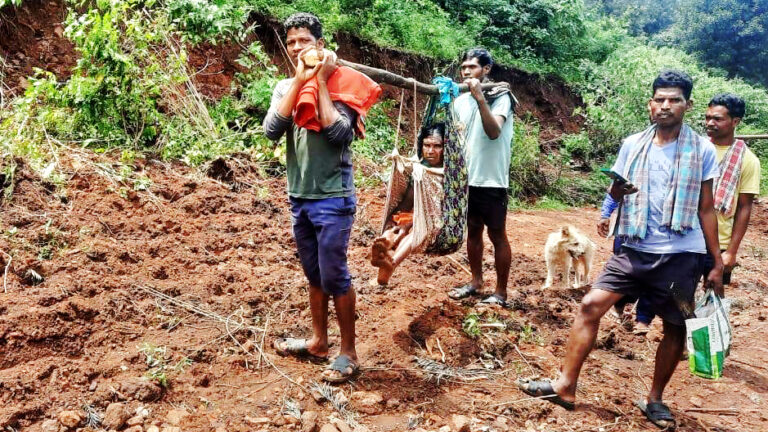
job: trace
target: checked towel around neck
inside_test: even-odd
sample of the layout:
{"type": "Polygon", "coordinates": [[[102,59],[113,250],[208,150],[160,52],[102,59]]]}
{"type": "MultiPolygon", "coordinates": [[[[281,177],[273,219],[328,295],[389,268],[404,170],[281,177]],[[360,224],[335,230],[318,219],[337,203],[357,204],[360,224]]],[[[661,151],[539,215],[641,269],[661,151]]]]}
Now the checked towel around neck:
{"type": "Polygon", "coordinates": [[[715,209],[725,216],[730,218],[733,214],[736,207],[734,199],[741,175],[741,167],[746,147],[746,143],[741,140],[736,140],[730,147],[720,162],[719,167],[721,174],[715,182],[714,205],[715,209]]]}
{"type": "MultiPolygon", "coordinates": [[[[694,226],[694,222],[698,217],[698,207],[702,178],[702,159],[701,138],[688,125],[683,124],[679,134],[672,175],[672,188],[665,198],[663,209],[662,225],[674,232],[683,234],[694,226]]],[[[618,235],[625,237],[642,239],[646,237],[649,212],[649,179],[648,154],[656,133],[656,125],[653,125],[640,134],[638,144],[628,158],[622,175],[640,189],[637,193],[625,196],[621,216],[618,227],[618,235]]]]}

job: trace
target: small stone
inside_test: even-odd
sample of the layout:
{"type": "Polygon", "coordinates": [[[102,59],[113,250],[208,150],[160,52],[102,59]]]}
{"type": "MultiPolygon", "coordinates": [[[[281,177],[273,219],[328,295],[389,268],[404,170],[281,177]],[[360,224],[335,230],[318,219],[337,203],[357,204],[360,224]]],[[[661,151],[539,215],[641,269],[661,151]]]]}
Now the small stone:
{"type": "Polygon", "coordinates": [[[143,432],[143,427],[140,425],[135,425],[124,429],[124,431],[122,432],[143,432]]]}
{"type": "Polygon", "coordinates": [[[387,408],[391,409],[396,408],[400,405],[400,401],[397,399],[390,399],[386,401],[386,404],[387,408]]]}
{"type": "Polygon", "coordinates": [[[178,426],[185,417],[189,415],[187,411],[177,409],[173,409],[168,412],[166,416],[166,420],[169,424],[174,426],[178,426]]]}
{"type": "Polygon", "coordinates": [[[43,421],[41,426],[41,430],[44,432],[58,432],[59,430],[59,422],[56,420],[52,419],[48,419],[44,421],[43,421]]]}
{"type": "Polygon", "coordinates": [[[292,415],[284,415],[283,417],[286,424],[291,424],[293,425],[300,424],[301,420],[301,419],[296,417],[292,415]]]}
{"type": "Polygon", "coordinates": [[[301,425],[302,423],[301,430],[303,432],[318,432],[318,413],[314,411],[305,411],[301,417],[301,425]]]}
{"type": "Polygon", "coordinates": [[[323,403],[326,399],[320,392],[313,388],[312,388],[310,392],[310,394],[314,400],[318,403],[323,403]]]}
{"type": "Polygon", "coordinates": [[[141,425],[143,422],[143,417],[137,415],[130,418],[126,421],[126,425],[129,426],[141,425]]]}
{"type": "Polygon", "coordinates": [[[703,405],[703,401],[700,397],[696,396],[692,396],[689,400],[692,405],[696,407],[700,407],[703,405]]]}
{"type": "Polygon", "coordinates": [[[319,432],[339,432],[337,428],[330,424],[326,424],[321,427],[319,432]]]}
{"type": "Polygon", "coordinates": [[[469,432],[471,420],[467,417],[462,415],[457,415],[452,415],[450,420],[451,430],[454,432],[469,432]]]}
{"type": "Polygon", "coordinates": [[[106,429],[112,429],[116,430],[120,429],[131,415],[126,408],[125,404],[117,402],[108,405],[101,425],[106,429]]]}
{"type": "Polygon", "coordinates": [[[450,426],[446,426],[448,425],[444,426],[443,426],[438,429],[438,432],[451,432],[451,430],[450,426]]]}
{"type": "Polygon", "coordinates": [[[160,432],[160,431],[159,427],[155,425],[150,425],[146,430],[146,432],[160,432]]]}
{"type": "Polygon", "coordinates": [[[375,415],[382,412],[382,403],[384,400],[380,394],[375,392],[358,391],[352,393],[351,397],[354,402],[355,400],[355,407],[360,411],[367,414],[375,415]]]}
{"type": "Polygon", "coordinates": [[[64,30],[62,27],[62,26],[57,25],[54,29],[53,31],[55,35],[59,38],[62,38],[64,35],[64,30]]]}
{"type": "Polygon", "coordinates": [[[352,432],[351,428],[342,420],[334,417],[330,419],[331,424],[333,424],[339,432],[352,432]]]}
{"type": "Polygon", "coordinates": [[[492,427],[499,432],[507,432],[509,431],[509,427],[505,418],[503,417],[499,417],[493,422],[492,427]]]}
{"type": "Polygon", "coordinates": [[[252,425],[263,425],[271,423],[271,419],[270,419],[266,417],[254,417],[246,416],[245,419],[246,422],[252,425]]]}
{"type": "Polygon", "coordinates": [[[82,420],[82,416],[78,412],[69,410],[67,411],[63,411],[59,413],[58,418],[59,423],[64,426],[68,428],[75,428],[79,425],[82,420]]]}
{"type": "Polygon", "coordinates": [[[146,402],[156,401],[162,397],[164,389],[153,381],[149,381],[138,379],[133,380],[121,383],[120,388],[120,392],[128,398],[146,402]]]}

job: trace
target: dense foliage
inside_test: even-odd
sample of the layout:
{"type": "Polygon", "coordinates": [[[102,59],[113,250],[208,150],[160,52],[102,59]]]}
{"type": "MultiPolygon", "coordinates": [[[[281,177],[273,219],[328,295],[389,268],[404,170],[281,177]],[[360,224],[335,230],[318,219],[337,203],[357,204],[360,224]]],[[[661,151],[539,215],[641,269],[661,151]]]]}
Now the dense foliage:
{"type": "Polygon", "coordinates": [[[765,72],[765,66],[768,62],[768,0],[651,0],[640,2],[629,0],[589,0],[588,3],[602,13],[623,19],[632,34],[649,36],[656,45],[680,48],[693,55],[704,64],[726,70],[731,78],[737,76],[768,86],[768,76],[765,72]]]}
{"type": "Polygon", "coordinates": [[[23,0],[0,0],[0,9],[4,8],[3,7],[12,5],[15,6],[20,6],[22,1],[23,0]]]}
{"type": "MultiPolygon", "coordinates": [[[[76,145],[103,152],[118,147],[128,161],[145,152],[195,165],[235,151],[250,151],[254,158],[273,164],[283,158],[282,149],[262,137],[260,123],[270,103],[271,91],[281,77],[258,41],[248,19],[254,11],[281,19],[297,11],[315,12],[322,19],[331,47],[336,33],[342,30],[384,46],[416,52],[450,64],[464,48],[480,45],[488,47],[499,62],[544,75],[557,74],[582,95],[586,105],[575,114],[586,116],[586,128],[577,134],[560,137],[558,151],[541,154],[538,121],[522,112],[515,124],[510,194],[520,203],[532,196],[547,195],[558,202],[581,204],[598,201],[606,181],[594,171],[614,155],[621,139],[647,125],[646,103],[650,95],[650,82],[662,67],[682,68],[694,76],[696,107],[687,120],[700,130],[705,104],[713,94],[729,90],[746,98],[749,109],[740,133],[768,131],[768,93],[739,79],[727,79],[728,72],[704,67],[694,57],[674,48],[655,48],[630,35],[655,35],[660,42],[673,36],[700,45],[721,32],[732,38],[761,35],[766,26],[758,23],[761,0],[742,2],[723,0],[717,4],[732,5],[688,21],[688,40],[674,31],[678,15],[669,13],[671,9],[700,11],[699,0],[631,2],[627,0],[588,0],[589,4],[610,17],[600,17],[587,10],[583,0],[101,0],[94,1],[69,0],[75,6],[66,21],[66,34],[80,55],[71,79],[61,84],[53,74],[38,71],[25,94],[0,113],[0,135],[3,154],[26,154],[42,172],[54,172],[56,146],[76,145]],[[187,62],[187,47],[202,43],[232,43],[243,48],[238,62],[243,69],[234,76],[231,95],[217,101],[207,100],[197,92],[187,62]],[[745,20],[723,28],[730,13],[740,13],[745,20]],[[715,33],[695,33],[710,24],[715,33]]],[[[394,146],[393,101],[376,105],[368,117],[368,139],[355,143],[356,156],[377,161],[394,146]]],[[[708,56],[722,64],[733,53],[729,44],[702,46],[680,44],[691,50],[713,49],[708,56]]],[[[743,62],[745,75],[760,60],[758,39],[751,40],[754,56],[743,62]]],[[[768,158],[768,145],[752,144],[762,158],[768,158]]],[[[19,5],[20,0],[0,0],[5,4],[19,5]]]]}

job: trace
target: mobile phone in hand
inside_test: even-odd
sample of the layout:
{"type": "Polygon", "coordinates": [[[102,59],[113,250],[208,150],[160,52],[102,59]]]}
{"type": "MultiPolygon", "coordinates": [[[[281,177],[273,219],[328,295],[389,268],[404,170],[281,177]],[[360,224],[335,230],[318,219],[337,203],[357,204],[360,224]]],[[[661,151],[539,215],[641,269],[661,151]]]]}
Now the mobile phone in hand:
{"type": "Polygon", "coordinates": [[[614,181],[617,183],[629,183],[629,181],[625,178],[616,172],[609,169],[601,169],[600,172],[609,177],[614,181]]]}

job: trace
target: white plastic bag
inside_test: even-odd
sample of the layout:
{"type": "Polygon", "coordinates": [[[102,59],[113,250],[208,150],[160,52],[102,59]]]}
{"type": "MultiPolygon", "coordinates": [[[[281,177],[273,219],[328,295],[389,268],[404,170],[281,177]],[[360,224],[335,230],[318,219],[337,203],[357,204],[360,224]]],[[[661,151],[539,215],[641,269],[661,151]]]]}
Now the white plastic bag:
{"type": "Polygon", "coordinates": [[[730,307],[730,301],[719,298],[712,290],[708,290],[702,299],[697,305],[694,313],[696,317],[686,320],[686,339],[688,352],[689,368],[692,374],[711,379],[717,379],[722,376],[724,360],[728,355],[732,339],[731,327],[728,318],[730,307]]]}

